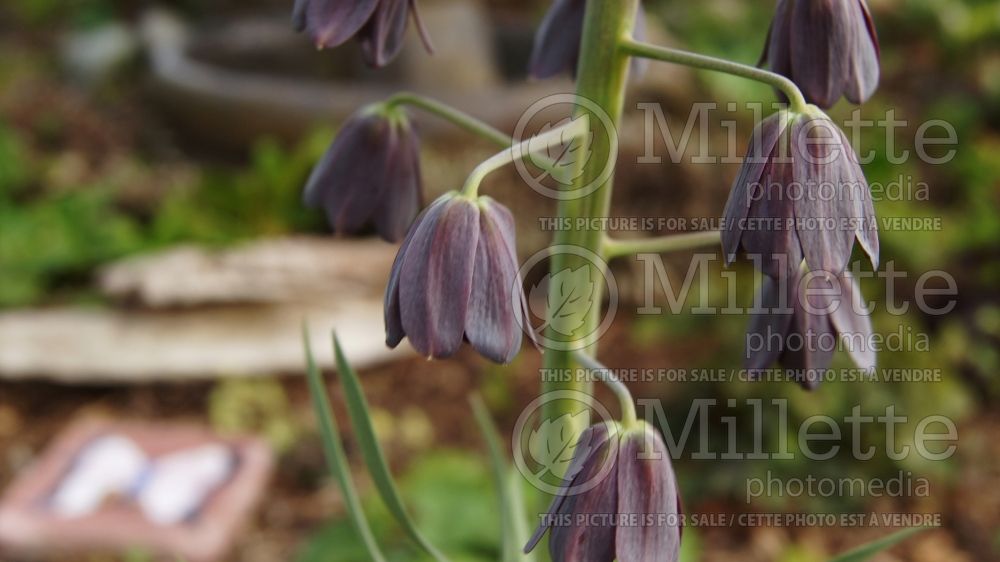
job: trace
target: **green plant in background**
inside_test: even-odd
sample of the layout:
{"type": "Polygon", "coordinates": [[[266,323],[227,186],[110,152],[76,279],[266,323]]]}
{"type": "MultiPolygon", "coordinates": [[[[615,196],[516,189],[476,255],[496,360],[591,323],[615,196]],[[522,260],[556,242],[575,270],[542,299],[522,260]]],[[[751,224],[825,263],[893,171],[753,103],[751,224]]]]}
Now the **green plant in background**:
{"type": "MultiPolygon", "coordinates": [[[[414,519],[428,536],[454,560],[486,562],[500,559],[498,506],[493,496],[483,493],[492,489],[493,483],[488,460],[469,452],[457,450],[435,450],[419,457],[397,480],[401,493],[412,510],[414,519]],[[458,510],[463,514],[459,519],[453,516],[458,510]],[[470,505],[468,498],[477,498],[470,505]]],[[[371,559],[350,519],[338,519],[317,530],[296,557],[296,562],[363,561],[371,559]]],[[[366,516],[387,560],[434,560],[428,555],[420,551],[410,542],[376,494],[362,501],[366,516]]]]}
{"type": "Polygon", "coordinates": [[[903,529],[884,538],[859,547],[834,558],[831,562],[863,562],[870,559],[880,552],[924,530],[920,528],[903,529]]]}
{"type": "Polygon", "coordinates": [[[208,407],[210,420],[213,428],[222,433],[251,434],[261,435],[271,446],[278,453],[284,453],[294,445],[300,432],[300,420],[296,419],[295,412],[291,407],[287,396],[280,382],[274,379],[233,378],[218,383],[210,394],[208,407]]]}
{"type": "Polygon", "coordinates": [[[67,21],[78,26],[94,25],[109,20],[115,13],[114,1],[108,0],[13,0],[3,7],[13,13],[16,19],[29,25],[49,25],[57,21],[67,21]]]}
{"type": "MultiPolygon", "coordinates": [[[[269,235],[322,230],[318,215],[301,208],[299,187],[310,166],[322,149],[322,139],[330,133],[319,132],[287,151],[267,139],[256,144],[249,169],[234,171],[222,167],[206,168],[188,185],[174,186],[151,205],[152,216],[144,221],[122,203],[123,187],[110,178],[61,190],[49,186],[39,161],[45,157],[29,147],[14,130],[0,126],[0,268],[4,277],[0,290],[0,308],[50,303],[54,297],[72,301],[99,300],[87,288],[93,270],[100,265],[128,255],[160,249],[176,243],[198,243],[220,246],[269,235]]],[[[136,166],[146,175],[155,173],[137,162],[136,166]]]]}
{"type": "Polygon", "coordinates": [[[299,188],[311,165],[322,150],[322,140],[330,133],[321,131],[308,137],[290,150],[283,149],[273,141],[261,140],[253,149],[249,168],[235,172],[224,169],[207,170],[198,184],[187,189],[177,189],[167,194],[152,222],[149,235],[153,243],[160,245],[181,242],[198,242],[221,245],[264,235],[277,235],[318,229],[319,223],[315,214],[303,211],[299,188]]]}
{"type": "Polygon", "coordinates": [[[40,199],[32,198],[34,184],[38,181],[39,172],[29,151],[19,136],[6,127],[0,127],[0,269],[3,273],[3,282],[0,286],[0,307],[38,302],[44,296],[87,275],[94,265],[141,248],[141,229],[135,220],[114,208],[114,198],[110,190],[101,186],[89,186],[69,192],[47,195],[40,199]]]}

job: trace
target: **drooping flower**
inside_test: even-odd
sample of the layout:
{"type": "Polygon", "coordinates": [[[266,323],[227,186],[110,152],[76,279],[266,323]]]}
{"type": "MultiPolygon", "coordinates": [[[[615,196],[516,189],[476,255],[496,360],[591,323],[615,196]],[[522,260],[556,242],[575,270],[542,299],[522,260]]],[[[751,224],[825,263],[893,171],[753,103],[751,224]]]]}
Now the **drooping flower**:
{"type": "MultiPolygon", "coordinates": [[[[554,0],[536,33],[529,62],[529,75],[536,79],[547,79],[563,73],[568,73],[575,77],[581,46],[586,6],[586,0],[554,0]]],[[[640,3],[637,13],[634,34],[638,40],[644,36],[645,24],[644,9],[640,3]]],[[[641,74],[644,63],[643,59],[635,58],[632,65],[632,74],[641,74]]]]}
{"type": "Polygon", "coordinates": [[[438,358],[452,356],[466,340],[481,354],[496,363],[509,363],[521,348],[523,322],[527,322],[526,307],[516,254],[514,222],[509,210],[488,197],[471,198],[452,192],[437,199],[416,219],[393,264],[385,297],[386,344],[395,348],[405,336],[422,355],[438,358]]]}
{"type": "Polygon", "coordinates": [[[360,41],[366,62],[373,67],[381,67],[394,60],[402,47],[408,20],[411,14],[427,50],[432,51],[428,35],[420,20],[415,0],[296,0],[291,18],[297,31],[307,31],[319,49],[337,47],[355,36],[360,41]]]}
{"type": "Polygon", "coordinates": [[[844,348],[857,367],[868,372],[874,371],[876,364],[875,352],[872,348],[872,324],[857,281],[848,270],[833,278],[800,270],[795,276],[779,279],[763,276],[758,310],[753,313],[747,329],[744,366],[755,377],[776,362],[790,371],[801,385],[808,390],[815,389],[824,371],[830,366],[835,349],[844,348]]]}
{"type": "Polygon", "coordinates": [[[552,562],[674,562],[678,560],[681,536],[681,512],[678,488],[667,448],[658,432],[644,422],[639,422],[638,427],[622,430],[615,424],[598,424],[584,431],[578,442],[561,490],[553,500],[547,513],[525,547],[525,553],[533,550],[546,532],[550,530],[549,549],[552,562]]]}
{"type": "Polygon", "coordinates": [[[393,243],[402,239],[421,206],[422,200],[419,154],[419,140],[403,109],[372,106],[362,110],[347,121],[327,151],[314,168],[304,190],[304,202],[311,207],[323,207],[332,230],[338,233],[355,233],[372,224],[381,237],[393,243]]]}
{"type": "Polygon", "coordinates": [[[876,222],[869,187],[854,151],[843,132],[817,109],[809,113],[778,112],[761,122],[754,131],[748,150],[725,207],[722,240],[727,264],[733,261],[740,249],[744,250],[767,275],[777,277],[797,271],[803,258],[810,270],[822,270],[838,276],[848,264],[855,238],[877,268],[879,247],[876,222]]]}
{"type": "Polygon", "coordinates": [[[831,107],[842,95],[855,104],[863,103],[873,94],[879,82],[879,45],[873,22],[865,0],[779,0],[761,61],[769,63],[772,70],[789,78],[799,86],[807,100],[823,108],[831,107]]]}

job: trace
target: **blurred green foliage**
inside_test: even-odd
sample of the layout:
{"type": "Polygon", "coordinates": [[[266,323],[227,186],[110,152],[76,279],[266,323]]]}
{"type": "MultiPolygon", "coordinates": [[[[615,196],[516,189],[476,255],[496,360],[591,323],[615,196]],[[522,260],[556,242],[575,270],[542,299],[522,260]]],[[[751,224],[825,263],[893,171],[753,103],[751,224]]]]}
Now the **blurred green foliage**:
{"type": "MultiPolygon", "coordinates": [[[[439,450],[421,455],[397,482],[401,493],[417,525],[430,541],[447,553],[450,559],[459,562],[483,562],[499,559],[499,512],[489,465],[485,457],[467,452],[439,450]]],[[[345,562],[360,562],[369,559],[350,521],[344,519],[332,522],[314,536],[297,557],[297,562],[322,562],[328,560],[341,560],[345,562]]],[[[389,560],[410,561],[427,560],[410,543],[376,494],[367,494],[364,509],[374,533],[389,560]]]]}
{"type": "Polygon", "coordinates": [[[0,306],[37,302],[67,281],[87,275],[92,267],[113,257],[138,249],[140,242],[139,226],[134,219],[114,209],[114,198],[107,190],[97,186],[75,192],[54,194],[39,200],[30,197],[30,190],[38,170],[32,167],[20,138],[8,128],[0,127],[0,271],[4,277],[0,288],[0,306]]]}
{"type": "Polygon", "coordinates": [[[283,387],[278,380],[266,378],[257,379],[243,378],[231,378],[218,383],[213,389],[209,398],[209,416],[212,427],[217,431],[224,434],[254,434],[263,437],[276,453],[285,453],[295,444],[301,430],[301,420],[297,419],[298,410],[292,408],[283,387]]]}
{"type": "Polygon", "coordinates": [[[9,127],[0,126],[0,271],[4,277],[0,289],[0,307],[22,306],[50,302],[65,292],[72,301],[89,297],[85,288],[94,269],[104,263],[123,256],[185,242],[224,245],[264,235],[278,235],[319,229],[321,222],[315,214],[301,207],[300,188],[311,166],[330,138],[330,132],[319,132],[287,150],[267,139],[258,142],[245,169],[235,169],[222,166],[205,166],[190,185],[174,186],[154,204],[151,217],[141,217],[121,203],[121,188],[110,179],[56,190],[50,186],[44,169],[51,156],[33,153],[20,135],[9,127]]]}
{"type": "MultiPolygon", "coordinates": [[[[822,382],[816,392],[807,392],[790,382],[751,382],[743,381],[662,383],[661,397],[668,427],[676,440],[693,415],[695,400],[716,400],[706,413],[709,432],[707,451],[717,456],[703,461],[691,456],[700,449],[699,432],[701,417],[697,417],[681,459],[675,462],[685,498],[726,498],[739,503],[747,503],[748,479],[789,481],[810,476],[837,480],[844,477],[887,480],[902,475],[912,482],[921,477],[944,485],[955,476],[957,457],[944,462],[926,460],[915,453],[895,462],[886,456],[886,424],[864,423],[860,448],[876,447],[878,454],[869,461],[857,462],[851,454],[852,436],[845,421],[857,405],[862,416],[885,416],[891,406],[899,416],[907,416],[907,421],[895,427],[894,447],[911,447],[916,425],[928,415],[945,416],[959,424],[977,413],[972,393],[959,376],[958,366],[947,343],[932,334],[928,351],[885,351],[879,354],[879,369],[940,369],[940,382],[842,381],[822,382]],[[805,456],[798,442],[799,430],[805,420],[816,415],[830,416],[843,427],[840,452],[832,462],[814,462],[805,456]],[[721,456],[732,449],[745,454],[754,451],[758,437],[765,452],[788,451],[794,458],[787,460],[746,458],[728,461],[721,456]],[[727,416],[736,419],[735,448],[723,419],[727,416]],[[753,400],[761,400],[759,423],[753,400]],[[788,400],[783,407],[776,406],[773,400],[788,400]]],[[[681,361],[665,365],[643,365],[650,368],[660,367],[733,373],[742,355],[747,318],[742,315],[696,315],[685,313],[638,317],[630,332],[633,341],[652,355],[668,340],[670,350],[690,350],[681,361]]],[[[766,511],[844,512],[865,506],[873,497],[793,497],[787,494],[753,497],[753,507],[766,511]]],[[[892,316],[881,307],[874,316],[876,333],[922,332],[919,315],[892,316]]],[[[727,288],[715,264],[709,277],[712,281],[706,305],[720,308],[727,305],[727,288]]],[[[750,304],[756,275],[749,266],[738,268],[738,302],[750,304]]],[[[854,367],[842,352],[837,354],[832,368],[838,371],[854,367]]],[[[699,294],[691,294],[684,310],[703,305],[699,294]]],[[[813,449],[822,453],[827,448],[813,443],[813,449]]],[[[821,433],[824,425],[813,430],[821,433]]]]}
{"type": "Polygon", "coordinates": [[[65,22],[75,26],[84,27],[104,22],[116,16],[116,2],[112,0],[12,0],[6,3],[5,10],[10,11],[12,16],[24,24],[40,26],[50,25],[56,22],[65,22]]]}
{"type": "Polygon", "coordinates": [[[332,135],[328,130],[312,135],[288,151],[269,139],[259,141],[252,152],[249,164],[245,169],[231,170],[218,168],[205,170],[200,183],[192,189],[178,190],[167,195],[153,221],[151,229],[152,239],[159,244],[193,241],[212,244],[225,244],[252,237],[285,234],[319,229],[320,223],[316,214],[304,209],[301,200],[301,188],[312,166],[326,147],[332,135]]]}

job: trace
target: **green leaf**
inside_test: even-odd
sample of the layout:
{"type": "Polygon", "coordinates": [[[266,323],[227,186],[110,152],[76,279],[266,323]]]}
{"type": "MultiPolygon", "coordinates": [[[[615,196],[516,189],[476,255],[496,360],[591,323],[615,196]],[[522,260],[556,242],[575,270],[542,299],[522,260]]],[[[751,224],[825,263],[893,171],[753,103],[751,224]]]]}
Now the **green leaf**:
{"type": "Polygon", "coordinates": [[[575,269],[567,268],[551,275],[547,274],[531,291],[529,303],[546,303],[548,309],[542,314],[537,314],[542,311],[535,311],[537,316],[544,317],[555,332],[564,336],[572,336],[576,330],[583,326],[594,303],[595,285],[592,275],[592,266],[587,264],[575,269]],[[547,295],[539,294],[547,289],[547,295]]]}
{"type": "Polygon", "coordinates": [[[369,409],[358,377],[345,358],[338,339],[334,334],[333,341],[337,368],[344,393],[350,419],[359,443],[364,460],[378,492],[390,511],[411,538],[429,555],[440,562],[444,562],[448,559],[422,535],[407,513],[394,482],[375,432],[369,413],[369,409]]]}
{"type": "Polygon", "coordinates": [[[831,560],[830,562],[863,562],[869,559],[881,551],[889,548],[918,533],[928,529],[925,527],[915,527],[902,530],[866,544],[841,555],[831,560]]]}
{"type": "MultiPolygon", "coordinates": [[[[420,530],[427,536],[435,539],[434,544],[445,550],[451,559],[463,562],[483,561],[498,562],[500,550],[500,512],[493,489],[493,478],[489,463],[482,455],[465,450],[437,448],[413,459],[404,475],[397,477],[396,482],[412,513],[419,513],[420,530]]],[[[411,552],[406,561],[414,561],[417,557],[411,552]]],[[[411,541],[401,541],[412,551],[411,541]]],[[[383,509],[387,518],[392,518],[387,509],[383,509]]],[[[429,560],[429,556],[423,555],[420,560],[429,560]]]]}
{"type": "Polygon", "coordinates": [[[478,395],[472,395],[470,401],[476,422],[487,443],[494,475],[501,513],[501,530],[502,562],[510,562],[521,560],[534,560],[533,556],[523,554],[522,550],[528,539],[527,529],[524,524],[524,512],[520,489],[520,474],[513,470],[506,461],[496,428],[485,404],[478,395]]]}
{"type": "Polygon", "coordinates": [[[326,387],[312,352],[309,338],[308,329],[304,326],[303,331],[304,346],[307,363],[307,378],[315,412],[319,421],[325,456],[332,472],[339,484],[351,519],[370,557],[377,562],[386,562],[376,542],[365,517],[358,494],[350,477],[350,470],[343,447],[339,439],[339,431],[328,400],[326,387]]]}

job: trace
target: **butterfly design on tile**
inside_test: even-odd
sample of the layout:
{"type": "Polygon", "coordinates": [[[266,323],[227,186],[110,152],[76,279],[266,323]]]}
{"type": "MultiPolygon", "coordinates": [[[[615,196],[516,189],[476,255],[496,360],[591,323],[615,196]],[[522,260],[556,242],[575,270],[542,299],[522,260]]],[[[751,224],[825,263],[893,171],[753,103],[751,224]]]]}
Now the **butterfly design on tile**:
{"type": "Polygon", "coordinates": [[[121,497],[133,502],[150,522],[165,526],[180,524],[197,513],[212,493],[228,480],[236,465],[237,458],[232,448],[222,444],[207,444],[151,458],[128,437],[116,434],[99,437],[83,449],[49,500],[48,507],[58,516],[69,519],[82,517],[95,513],[109,497],[121,497]]]}

